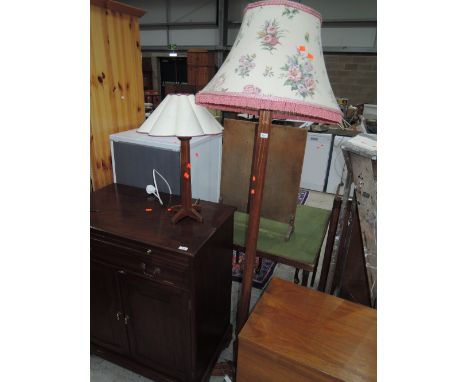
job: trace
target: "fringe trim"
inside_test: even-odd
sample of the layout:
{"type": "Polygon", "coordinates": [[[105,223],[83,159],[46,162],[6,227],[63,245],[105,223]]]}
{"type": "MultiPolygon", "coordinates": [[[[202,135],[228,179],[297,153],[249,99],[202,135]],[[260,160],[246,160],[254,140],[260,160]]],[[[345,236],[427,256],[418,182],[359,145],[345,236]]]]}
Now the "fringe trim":
{"type": "Polygon", "coordinates": [[[309,103],[278,97],[265,97],[252,95],[241,93],[208,93],[198,92],[195,97],[195,102],[200,105],[210,108],[233,112],[252,114],[258,116],[260,110],[272,110],[272,118],[277,119],[295,119],[314,122],[325,123],[339,123],[342,119],[342,115],[341,111],[309,103]]]}
{"type": "Polygon", "coordinates": [[[278,5],[282,5],[298,9],[307,13],[311,14],[315,16],[322,22],[322,17],[320,13],[314,9],[297,2],[285,0],[266,0],[262,1],[258,1],[247,5],[244,10],[244,14],[248,10],[257,7],[261,6],[278,5]]]}

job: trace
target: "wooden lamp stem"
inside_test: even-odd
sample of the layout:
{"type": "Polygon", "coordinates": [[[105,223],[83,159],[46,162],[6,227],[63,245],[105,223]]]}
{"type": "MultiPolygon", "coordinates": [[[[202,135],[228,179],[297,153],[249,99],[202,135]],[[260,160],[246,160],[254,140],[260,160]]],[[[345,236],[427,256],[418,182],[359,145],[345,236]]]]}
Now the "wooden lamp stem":
{"type": "Polygon", "coordinates": [[[177,212],[172,219],[172,223],[175,224],[182,219],[186,217],[189,217],[202,223],[203,219],[199,212],[201,206],[192,204],[191,179],[190,149],[190,141],[191,137],[179,137],[181,144],[181,152],[180,156],[181,170],[181,187],[181,205],[170,207],[171,211],[177,212]]]}
{"type": "Polygon", "coordinates": [[[268,146],[270,137],[271,125],[271,112],[267,110],[260,110],[258,130],[255,139],[254,164],[251,176],[250,203],[249,219],[246,242],[246,248],[240,300],[237,319],[237,334],[239,333],[246,322],[249,314],[250,301],[256,254],[257,243],[260,221],[260,214],[262,202],[268,154],[268,146]]]}

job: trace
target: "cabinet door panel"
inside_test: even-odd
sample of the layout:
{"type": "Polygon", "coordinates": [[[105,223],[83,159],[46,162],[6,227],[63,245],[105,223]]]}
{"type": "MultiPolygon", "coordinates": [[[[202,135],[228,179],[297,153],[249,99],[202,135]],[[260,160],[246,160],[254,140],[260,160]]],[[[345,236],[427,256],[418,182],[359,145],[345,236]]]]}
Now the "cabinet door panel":
{"type": "Polygon", "coordinates": [[[123,312],[120,301],[119,287],[115,270],[99,263],[91,261],[90,294],[90,323],[91,341],[97,344],[121,354],[128,354],[129,350],[123,312]]]}
{"type": "Polygon", "coordinates": [[[197,66],[189,65],[187,67],[187,83],[190,85],[197,85],[197,66]]]}
{"type": "Polygon", "coordinates": [[[189,301],[185,293],[175,288],[167,287],[134,275],[127,275],[123,280],[122,294],[126,312],[129,317],[127,325],[131,352],[134,359],[154,369],[163,371],[165,373],[180,377],[185,375],[188,365],[187,353],[190,349],[189,332],[189,301]]]}

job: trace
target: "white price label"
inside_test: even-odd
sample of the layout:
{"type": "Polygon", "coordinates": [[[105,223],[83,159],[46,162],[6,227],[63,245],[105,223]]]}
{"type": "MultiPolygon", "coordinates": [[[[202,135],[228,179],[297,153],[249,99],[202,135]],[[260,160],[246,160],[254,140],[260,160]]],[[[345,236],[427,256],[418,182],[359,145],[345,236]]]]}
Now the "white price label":
{"type": "Polygon", "coordinates": [[[180,250],[187,251],[188,249],[188,247],[183,246],[179,246],[178,249],[180,250]]]}
{"type": "Polygon", "coordinates": [[[267,139],[268,137],[268,133],[260,133],[260,137],[264,139],[267,139]]]}

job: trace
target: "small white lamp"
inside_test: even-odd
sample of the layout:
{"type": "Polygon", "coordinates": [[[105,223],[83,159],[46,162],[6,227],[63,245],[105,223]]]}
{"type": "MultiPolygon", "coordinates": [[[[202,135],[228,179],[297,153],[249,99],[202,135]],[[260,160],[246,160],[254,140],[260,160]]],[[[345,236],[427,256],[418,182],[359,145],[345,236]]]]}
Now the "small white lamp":
{"type": "Polygon", "coordinates": [[[194,95],[171,94],[167,96],[153,112],[137,130],[140,133],[145,133],[152,136],[177,136],[181,142],[181,205],[169,207],[169,211],[177,212],[171,220],[174,224],[185,217],[189,217],[202,223],[203,219],[199,212],[201,206],[192,204],[191,181],[190,144],[191,137],[198,136],[219,134],[222,133],[223,128],[207,109],[194,103],[195,99],[194,95]]]}

